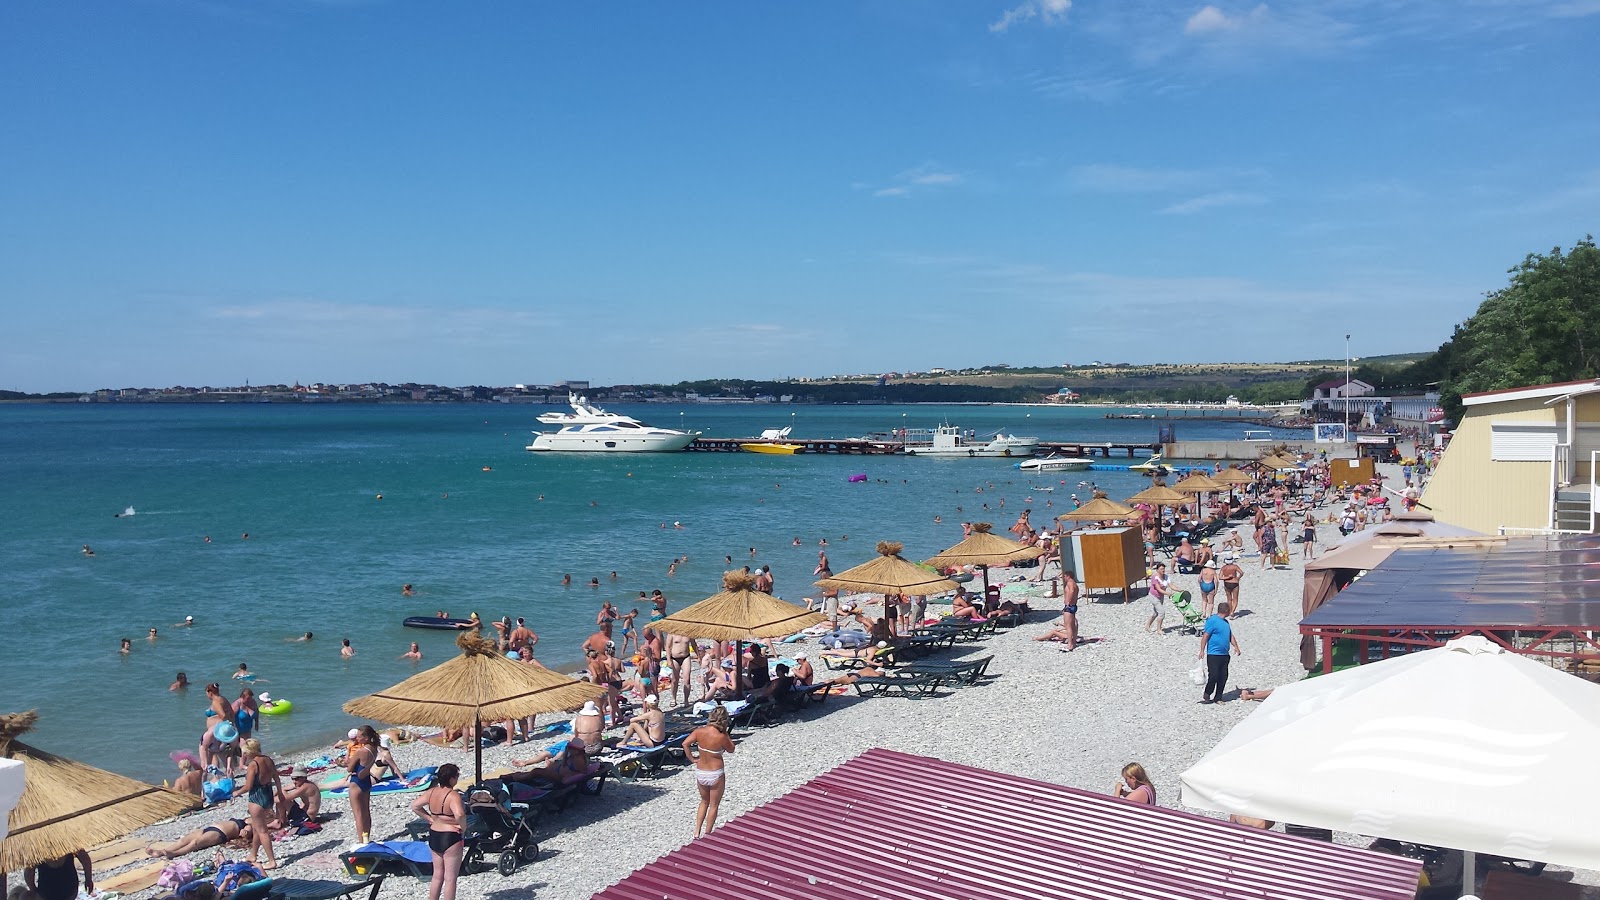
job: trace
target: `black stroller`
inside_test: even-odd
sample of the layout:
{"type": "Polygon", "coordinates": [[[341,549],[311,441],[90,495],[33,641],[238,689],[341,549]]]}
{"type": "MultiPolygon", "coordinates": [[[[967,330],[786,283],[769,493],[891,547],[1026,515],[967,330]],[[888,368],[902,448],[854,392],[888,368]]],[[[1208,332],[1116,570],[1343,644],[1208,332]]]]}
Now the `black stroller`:
{"type": "Polygon", "coordinates": [[[465,871],[474,872],[489,868],[487,857],[492,854],[498,854],[494,867],[505,877],[512,875],[521,863],[535,861],[540,853],[534,833],[536,813],[529,805],[511,803],[503,784],[490,783],[494,786],[475,788],[468,793],[467,822],[463,839],[465,847],[462,866],[465,871]]]}

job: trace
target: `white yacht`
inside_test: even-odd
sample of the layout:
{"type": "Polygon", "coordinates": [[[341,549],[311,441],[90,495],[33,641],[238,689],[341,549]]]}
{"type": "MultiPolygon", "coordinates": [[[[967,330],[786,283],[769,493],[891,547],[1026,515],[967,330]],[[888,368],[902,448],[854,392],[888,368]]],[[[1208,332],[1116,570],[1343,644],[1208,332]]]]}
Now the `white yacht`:
{"type": "Polygon", "coordinates": [[[986,443],[969,442],[964,437],[960,428],[943,424],[931,431],[931,440],[926,443],[913,443],[908,440],[904,448],[906,455],[943,458],[986,457],[1030,457],[1036,452],[1039,443],[1038,438],[997,433],[994,438],[986,443]]]}
{"type": "Polygon", "coordinates": [[[699,436],[699,432],[667,429],[646,425],[631,417],[607,412],[588,403],[587,399],[570,392],[568,400],[573,412],[550,412],[537,417],[541,424],[562,426],[556,432],[537,432],[533,443],[525,447],[529,451],[602,452],[669,452],[682,450],[699,436]]]}
{"type": "Polygon", "coordinates": [[[1044,457],[1026,460],[1015,465],[1018,469],[1030,472],[1067,471],[1079,471],[1089,469],[1092,463],[1092,459],[1085,457],[1076,457],[1052,455],[1044,457]]]}

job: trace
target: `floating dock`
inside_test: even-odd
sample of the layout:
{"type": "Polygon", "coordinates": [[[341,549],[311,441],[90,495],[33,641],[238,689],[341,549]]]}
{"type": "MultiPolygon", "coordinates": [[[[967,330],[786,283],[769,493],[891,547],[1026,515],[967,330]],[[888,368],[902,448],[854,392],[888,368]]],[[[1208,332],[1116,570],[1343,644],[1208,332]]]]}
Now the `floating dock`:
{"type": "MultiPolygon", "coordinates": [[[[880,455],[897,455],[903,453],[903,444],[898,441],[859,439],[808,439],[791,437],[783,439],[783,443],[800,445],[795,454],[880,455]]],[[[1088,443],[1041,441],[1037,447],[1040,454],[1056,454],[1070,456],[1111,458],[1115,456],[1122,456],[1132,460],[1153,455],[1161,446],[1155,444],[1088,443]]],[[[716,438],[698,437],[686,448],[691,451],[704,452],[740,452],[743,445],[764,442],[755,438],[716,438]]]]}

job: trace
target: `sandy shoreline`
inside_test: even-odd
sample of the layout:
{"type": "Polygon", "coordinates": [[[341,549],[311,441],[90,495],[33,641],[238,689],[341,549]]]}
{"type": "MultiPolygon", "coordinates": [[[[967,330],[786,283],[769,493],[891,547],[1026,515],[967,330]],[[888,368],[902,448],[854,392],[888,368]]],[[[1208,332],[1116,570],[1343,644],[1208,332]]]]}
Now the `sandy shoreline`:
{"type": "MultiPolygon", "coordinates": [[[[1033,642],[1059,615],[1059,601],[1048,600],[1049,584],[1006,584],[1002,592],[1030,596],[1035,612],[1026,624],[974,644],[958,645],[954,657],[994,656],[991,682],[925,700],[835,697],[777,726],[748,732],[728,760],[728,787],[721,813],[725,822],[876,745],[1106,793],[1125,762],[1140,761],[1153,777],[1160,805],[1177,808],[1178,774],[1194,763],[1256,706],[1242,701],[1200,706],[1200,688],[1188,679],[1199,649],[1199,638],[1179,633],[1180,618],[1169,609],[1165,635],[1144,633],[1147,605],[1137,589],[1132,603],[1122,603],[1120,594],[1080,604],[1081,634],[1096,641],[1067,654],[1057,644],[1033,642]]],[[[543,817],[538,835],[544,856],[507,879],[492,871],[462,878],[459,890],[469,898],[513,888],[543,898],[584,898],[689,840],[697,794],[692,777],[669,767],[661,777],[631,783],[610,779],[599,797],[580,798],[567,812],[543,817]]],[[[1242,615],[1235,626],[1242,653],[1233,663],[1230,687],[1268,687],[1303,677],[1297,654],[1303,569],[1296,542],[1289,567],[1263,569],[1254,555],[1243,560],[1242,615]]],[[[335,854],[353,844],[351,820],[343,800],[324,800],[324,811],[338,814],[320,833],[279,843],[280,877],[345,879],[335,854]]],[[[136,833],[141,839],[166,840],[220,818],[245,815],[242,798],[136,833]]],[[[375,837],[403,838],[411,795],[374,797],[375,837]]],[[[402,766],[414,767],[452,761],[470,770],[471,754],[417,742],[396,750],[402,766]]],[[[484,750],[485,770],[504,766],[512,756],[524,756],[552,740],[484,750]]],[[[424,898],[428,884],[411,879],[389,879],[383,897],[424,898]]],[[[1319,526],[1320,550],[1339,537],[1334,525],[1319,526]]],[[[1173,586],[1196,593],[1196,575],[1176,575],[1173,586]]],[[[1600,873],[1579,872],[1575,881],[1600,884],[1600,873]]],[[[810,641],[785,648],[785,654],[816,649],[810,641]]],[[[1011,572],[993,570],[991,580],[1005,583],[1011,572]]]]}

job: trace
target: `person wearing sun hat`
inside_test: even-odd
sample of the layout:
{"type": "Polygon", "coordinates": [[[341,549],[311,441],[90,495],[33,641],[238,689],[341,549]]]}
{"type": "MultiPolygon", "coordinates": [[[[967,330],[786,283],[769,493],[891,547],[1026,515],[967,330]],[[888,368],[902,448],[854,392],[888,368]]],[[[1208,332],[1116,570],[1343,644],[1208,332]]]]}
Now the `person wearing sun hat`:
{"type": "Polygon", "coordinates": [[[631,720],[623,737],[622,746],[644,748],[653,748],[661,745],[666,739],[664,715],[658,706],[658,697],[654,694],[649,694],[643,698],[643,710],[631,720]]]}
{"type": "Polygon", "coordinates": [[[291,769],[288,776],[289,783],[282,786],[279,807],[279,819],[287,825],[297,825],[307,822],[316,822],[320,811],[321,790],[319,785],[309,780],[308,772],[304,766],[296,764],[291,769]]]}
{"type": "Polygon", "coordinates": [[[573,735],[591,746],[599,746],[605,725],[604,718],[599,707],[594,701],[590,700],[586,702],[571,722],[573,735]]]}

